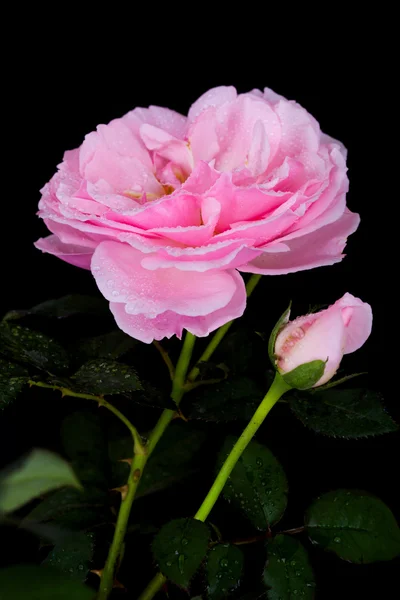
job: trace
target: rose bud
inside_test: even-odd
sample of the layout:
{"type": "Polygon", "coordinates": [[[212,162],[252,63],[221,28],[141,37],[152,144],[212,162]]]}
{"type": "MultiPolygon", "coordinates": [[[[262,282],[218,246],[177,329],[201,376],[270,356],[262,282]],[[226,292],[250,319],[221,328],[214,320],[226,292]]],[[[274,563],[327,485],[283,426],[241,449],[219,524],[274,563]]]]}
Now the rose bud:
{"type": "Polygon", "coordinates": [[[350,354],[362,346],[370,335],[372,324],[372,311],[370,305],[347,293],[327,309],[300,317],[288,323],[289,311],[287,311],[278,325],[278,333],[274,330],[270,342],[274,342],[273,347],[274,364],[286,383],[292,388],[303,389],[320,386],[324,384],[334,376],[338,369],[344,354],[350,354]],[[281,323],[286,323],[283,327],[279,328],[281,323]]]}

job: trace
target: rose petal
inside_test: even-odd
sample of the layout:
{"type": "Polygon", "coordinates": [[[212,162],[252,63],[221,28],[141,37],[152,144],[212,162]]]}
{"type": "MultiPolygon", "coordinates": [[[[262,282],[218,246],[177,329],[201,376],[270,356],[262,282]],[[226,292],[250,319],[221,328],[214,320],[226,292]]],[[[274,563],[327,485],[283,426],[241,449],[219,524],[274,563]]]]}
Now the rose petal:
{"type": "Polygon", "coordinates": [[[184,328],[198,337],[205,337],[219,327],[230,321],[239,317],[243,314],[246,304],[246,293],[243,280],[236,271],[230,271],[231,275],[236,285],[236,290],[229,303],[224,307],[204,316],[192,317],[177,314],[172,311],[167,311],[151,319],[144,315],[132,315],[127,313],[124,304],[111,302],[110,307],[118,326],[127,334],[145,343],[151,343],[154,339],[160,340],[165,337],[169,338],[175,335],[180,339],[184,328]]]}
{"type": "Polygon", "coordinates": [[[63,244],[56,235],[51,235],[45,238],[41,238],[34,243],[35,247],[46,253],[54,255],[68,263],[86,269],[90,269],[90,267],[93,250],[87,247],[68,244],[63,244]]]}
{"type": "Polygon", "coordinates": [[[350,310],[346,324],[346,340],[344,354],[348,354],[354,352],[362,346],[368,338],[372,329],[372,311],[371,306],[350,294],[346,293],[341,299],[336,302],[334,306],[340,307],[343,313],[348,307],[350,310]]]}
{"type": "Polygon", "coordinates": [[[239,271],[272,275],[284,274],[313,268],[325,265],[331,265],[341,261],[343,257],[342,253],[347,241],[347,236],[354,232],[357,228],[360,220],[358,215],[346,210],[342,217],[336,221],[304,236],[293,239],[282,238],[290,249],[288,252],[272,253],[263,253],[250,263],[239,268],[239,271]]]}
{"type": "Polygon", "coordinates": [[[126,312],[134,315],[143,314],[152,318],[166,311],[171,310],[178,314],[189,316],[203,316],[226,306],[233,297],[236,287],[235,281],[229,271],[196,272],[186,273],[174,268],[152,270],[144,269],[141,263],[143,255],[128,245],[110,241],[102,243],[96,248],[92,261],[92,271],[99,289],[108,300],[126,304],[126,312]]]}

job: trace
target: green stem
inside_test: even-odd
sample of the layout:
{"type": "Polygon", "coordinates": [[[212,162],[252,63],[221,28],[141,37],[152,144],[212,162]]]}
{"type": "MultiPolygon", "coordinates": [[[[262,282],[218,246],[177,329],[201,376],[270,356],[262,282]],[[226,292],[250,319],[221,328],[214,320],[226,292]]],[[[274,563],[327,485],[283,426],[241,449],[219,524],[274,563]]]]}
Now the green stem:
{"type": "MultiPolygon", "coordinates": [[[[221,493],[231,473],[240,457],[272,408],[282,395],[291,388],[284,381],[277,372],[275,378],[268,392],[264,398],[247,426],[232,449],[224,463],[207,495],[196,514],[194,518],[204,522],[210,513],[221,493]]],[[[141,595],[138,600],[151,600],[167,580],[165,576],[158,572],[153,579],[141,595]]]]}
{"type": "MultiPolygon", "coordinates": [[[[113,539],[101,577],[97,600],[106,600],[111,592],[113,587],[116,565],[120,555],[125,536],[131,509],[142,473],[149,457],[175,414],[173,410],[165,409],[148,439],[145,449],[145,454],[135,454],[133,459],[127,484],[121,497],[121,504],[118,516],[113,539]]],[[[188,369],[196,337],[187,332],[174,374],[171,397],[178,406],[185,392],[184,386],[186,374],[188,369]]]]}
{"type": "Polygon", "coordinates": [[[175,368],[172,362],[168,353],[162,346],[158,341],[154,340],[153,344],[160,354],[168,369],[171,381],[173,381],[175,374],[175,368]]]}
{"type": "Polygon", "coordinates": [[[125,493],[121,493],[121,502],[118,517],[112,542],[104,568],[101,575],[101,579],[97,598],[100,600],[106,600],[111,592],[114,584],[114,576],[116,565],[121,553],[123,545],[131,508],[140,480],[143,470],[149,456],[143,454],[137,455],[133,458],[125,493]]]}
{"type": "Polygon", "coordinates": [[[27,381],[29,385],[48,389],[57,390],[61,392],[63,396],[73,397],[95,401],[100,405],[106,408],[111,412],[130,430],[134,443],[134,448],[135,454],[144,454],[145,452],[140,436],[136,429],[132,424],[118,409],[108,402],[101,396],[75,392],[67,388],[38,381],[31,380],[27,381]]]}
{"type": "Polygon", "coordinates": [[[194,518],[201,521],[205,521],[215,504],[237,462],[259,428],[272,408],[282,395],[290,388],[284,381],[277,372],[271,387],[259,406],[248,425],[244,430],[225,461],[207,495],[194,518]]]}
{"type": "MultiPolygon", "coordinates": [[[[223,326],[218,329],[211,340],[193,369],[190,372],[188,376],[188,380],[192,382],[198,377],[200,370],[197,365],[202,362],[207,362],[217,348],[220,343],[234,322],[235,321],[230,321],[223,326]]],[[[261,277],[261,275],[253,274],[250,278],[246,286],[247,297],[250,297],[261,277]]]]}

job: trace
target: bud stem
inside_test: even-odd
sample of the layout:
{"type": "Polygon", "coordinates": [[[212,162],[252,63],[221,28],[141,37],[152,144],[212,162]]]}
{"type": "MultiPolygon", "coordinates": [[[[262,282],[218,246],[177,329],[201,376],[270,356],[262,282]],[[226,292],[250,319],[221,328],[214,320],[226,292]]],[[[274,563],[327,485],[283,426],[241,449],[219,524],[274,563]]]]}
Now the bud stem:
{"type": "MultiPolygon", "coordinates": [[[[196,514],[194,518],[204,522],[207,518],[219,497],[229,477],[240,457],[252,439],[270,411],[283,394],[290,389],[277,371],[273,382],[269,390],[254,414],[251,420],[241,435],[226,459],[207,495],[196,514]]],[[[139,600],[151,600],[161,588],[167,579],[162,573],[157,573],[139,598],[139,600]]]]}
{"type": "Polygon", "coordinates": [[[277,372],[271,387],[254,414],[251,420],[239,438],[225,461],[201,506],[197,512],[194,518],[201,521],[205,521],[211,511],[222,491],[231,473],[240,457],[250,442],[272,408],[282,395],[291,388],[284,381],[277,372]]]}

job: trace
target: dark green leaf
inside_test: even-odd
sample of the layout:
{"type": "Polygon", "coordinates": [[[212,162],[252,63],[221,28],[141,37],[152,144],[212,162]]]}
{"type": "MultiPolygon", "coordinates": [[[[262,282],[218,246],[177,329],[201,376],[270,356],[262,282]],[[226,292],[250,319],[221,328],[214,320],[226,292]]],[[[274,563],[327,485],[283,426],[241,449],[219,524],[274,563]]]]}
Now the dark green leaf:
{"type": "Polygon", "coordinates": [[[141,388],[132,392],[127,392],[123,394],[126,398],[135,403],[143,406],[161,408],[167,408],[172,410],[176,410],[176,404],[171,398],[169,392],[162,391],[146,381],[141,381],[141,388]]]}
{"type": "MultiPolygon", "coordinates": [[[[143,473],[136,496],[138,498],[163,490],[193,474],[198,467],[192,464],[192,459],[197,456],[206,438],[206,433],[198,429],[190,423],[183,423],[175,421],[170,425],[160,440],[150,458],[143,473]]],[[[133,453],[132,441],[130,437],[119,437],[109,442],[109,451],[111,459],[114,463],[114,479],[111,486],[116,487],[126,482],[129,471],[128,463],[116,462],[122,459],[131,458],[133,453]]]]}
{"type": "Polygon", "coordinates": [[[106,474],[109,467],[107,443],[104,434],[99,414],[88,411],[77,411],[67,416],[62,423],[61,432],[61,437],[65,453],[70,460],[74,470],[82,483],[101,488],[107,489],[107,479],[106,474]]]}
{"type": "Polygon", "coordinates": [[[109,503],[109,496],[106,492],[97,488],[93,488],[86,486],[83,491],[67,488],[59,490],[48,496],[29,513],[22,522],[22,527],[29,528],[36,523],[54,523],[58,526],[70,531],[77,531],[97,525],[110,522],[113,518],[110,512],[109,503]]]}
{"type": "Polygon", "coordinates": [[[200,566],[207,552],[210,533],[208,527],[203,523],[194,519],[188,518],[184,518],[171,521],[162,527],[156,536],[153,543],[153,553],[156,561],[162,573],[176,584],[186,589],[188,588],[190,581],[200,566]]]}
{"type": "Polygon", "coordinates": [[[109,312],[108,303],[102,298],[93,297],[76,294],[74,295],[69,295],[56,299],[46,301],[29,309],[21,310],[11,311],[5,315],[4,320],[13,320],[30,315],[34,315],[60,319],[79,314],[88,314],[92,316],[101,316],[105,315],[109,312]]]}
{"type": "Polygon", "coordinates": [[[99,336],[84,339],[79,341],[77,349],[78,355],[82,362],[92,359],[102,358],[109,359],[116,359],[123,355],[134,347],[139,342],[120,330],[116,330],[99,336]]]}
{"type": "Polygon", "coordinates": [[[268,353],[270,360],[274,367],[276,363],[275,358],[275,345],[276,339],[281,329],[288,323],[290,315],[291,309],[291,301],[289,306],[281,316],[274,327],[271,333],[268,344],[268,353]]]}
{"type": "Polygon", "coordinates": [[[301,420],[303,424],[317,432],[329,436],[351,438],[357,438],[396,431],[398,427],[384,409],[381,402],[381,396],[377,392],[365,389],[331,389],[324,391],[309,394],[292,394],[288,397],[293,413],[301,420]]]}
{"type": "Polygon", "coordinates": [[[78,488],[82,488],[70,465],[58,455],[46,450],[39,449],[35,449],[24,459],[7,469],[7,472],[3,472],[0,481],[0,512],[9,512],[15,510],[40,495],[54,489],[64,486],[72,486],[78,488]]]}
{"type": "Polygon", "coordinates": [[[324,549],[334,552],[342,559],[356,563],[367,563],[394,559],[400,552],[400,530],[391,511],[380,499],[361,491],[341,489],[327,493],[320,497],[311,505],[306,514],[305,521],[307,531],[312,542],[318,544],[324,549]]]}
{"type": "Polygon", "coordinates": [[[278,535],[267,544],[268,558],[264,571],[264,582],[267,587],[267,598],[270,600],[292,600],[295,598],[301,598],[305,600],[313,600],[315,593],[315,583],[313,573],[306,550],[298,540],[286,535],[278,535]]]}
{"type": "Polygon", "coordinates": [[[61,542],[55,545],[42,563],[44,565],[53,567],[65,574],[67,578],[79,581],[84,582],[87,576],[94,551],[94,534],[91,532],[80,532],[71,534],[61,542]]]}
{"type": "Polygon", "coordinates": [[[315,360],[310,362],[302,364],[291,371],[281,375],[285,382],[292,388],[302,390],[310,389],[323,376],[326,362],[319,360],[315,360]]]}
{"type": "Polygon", "coordinates": [[[208,597],[213,600],[219,600],[229,597],[231,592],[239,586],[243,568],[243,554],[238,547],[230,544],[218,544],[211,549],[208,556],[206,571],[208,584],[207,589],[208,597]]]}
{"type": "Polygon", "coordinates": [[[103,359],[91,361],[83,365],[72,378],[75,387],[81,391],[96,395],[119,394],[132,391],[141,390],[142,387],[135,370],[127,365],[116,362],[103,359]]]}
{"type": "Polygon", "coordinates": [[[268,360],[268,355],[266,345],[259,336],[249,328],[242,327],[228,335],[221,343],[216,353],[219,361],[224,363],[228,368],[230,373],[237,376],[245,374],[262,373],[269,367],[268,360]]]}
{"type": "Polygon", "coordinates": [[[239,419],[248,420],[251,418],[265,394],[265,390],[252,379],[244,376],[238,376],[213,385],[202,386],[190,393],[182,406],[183,413],[190,419],[203,419],[207,421],[230,421],[239,419]]]}
{"type": "Polygon", "coordinates": [[[0,359],[0,410],[9,405],[17,396],[29,379],[28,375],[28,371],[19,365],[0,359]]]}
{"type": "Polygon", "coordinates": [[[65,575],[54,569],[47,567],[32,565],[23,565],[21,566],[13,566],[0,570],[0,600],[94,600],[95,594],[94,590],[79,583],[66,578],[65,575]]]}
{"type": "MultiPolygon", "coordinates": [[[[281,465],[269,449],[254,440],[252,440],[243,453],[228,479],[223,491],[224,498],[234,506],[243,512],[257,529],[263,531],[280,520],[286,508],[287,503],[288,485],[285,473],[281,465]]],[[[218,459],[219,469],[238,438],[229,435],[221,450],[218,459]]]]}
{"type": "Polygon", "coordinates": [[[54,373],[64,372],[68,367],[68,357],[65,351],[54,339],[50,338],[42,333],[21,326],[11,322],[2,322],[0,325],[0,346],[1,350],[5,355],[18,361],[30,364],[40,369],[54,373]]]}
{"type": "Polygon", "coordinates": [[[195,467],[191,463],[192,459],[197,456],[206,438],[206,433],[196,428],[185,423],[177,423],[170,424],[149,460],[140,482],[137,493],[137,497],[144,496],[166,488],[179,481],[193,474],[195,467]]]}

